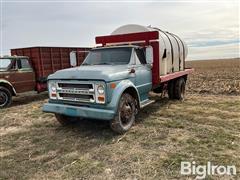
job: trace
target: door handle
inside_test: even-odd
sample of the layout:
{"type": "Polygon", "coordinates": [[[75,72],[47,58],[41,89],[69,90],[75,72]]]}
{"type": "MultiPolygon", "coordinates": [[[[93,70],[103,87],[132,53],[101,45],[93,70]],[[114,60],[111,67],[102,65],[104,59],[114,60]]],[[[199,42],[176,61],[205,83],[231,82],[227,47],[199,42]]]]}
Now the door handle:
{"type": "Polygon", "coordinates": [[[135,69],[131,68],[129,72],[131,75],[131,73],[135,73],[135,69]]]}

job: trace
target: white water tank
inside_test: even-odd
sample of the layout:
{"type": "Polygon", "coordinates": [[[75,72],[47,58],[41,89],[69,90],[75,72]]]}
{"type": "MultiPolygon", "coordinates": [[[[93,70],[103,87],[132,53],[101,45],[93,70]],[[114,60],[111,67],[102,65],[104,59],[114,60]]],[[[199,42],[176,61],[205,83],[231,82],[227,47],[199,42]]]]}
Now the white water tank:
{"type": "Polygon", "coordinates": [[[149,27],[138,25],[132,24],[128,24],[130,25],[125,25],[118,28],[110,34],[112,35],[123,34],[142,32],[157,31],[159,32],[159,38],[157,41],[159,42],[159,65],[160,75],[163,75],[178,71],[184,70],[184,62],[187,56],[188,51],[186,43],[176,35],[172,33],[170,33],[154,27],[149,27]]]}

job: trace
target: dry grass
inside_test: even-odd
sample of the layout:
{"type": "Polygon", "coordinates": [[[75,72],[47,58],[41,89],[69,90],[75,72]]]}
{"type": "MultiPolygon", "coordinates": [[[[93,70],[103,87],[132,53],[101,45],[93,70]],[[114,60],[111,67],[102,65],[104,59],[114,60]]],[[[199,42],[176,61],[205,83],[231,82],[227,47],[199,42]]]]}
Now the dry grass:
{"type": "MultiPolygon", "coordinates": [[[[127,133],[122,136],[115,135],[110,129],[107,122],[88,120],[83,120],[70,126],[62,127],[57,123],[53,115],[44,113],[41,110],[43,103],[47,101],[47,94],[38,95],[34,95],[23,96],[15,99],[14,106],[0,111],[0,124],[1,144],[0,155],[1,159],[0,170],[0,179],[135,179],[185,179],[188,177],[180,175],[180,163],[182,160],[189,161],[195,160],[198,164],[204,164],[208,161],[222,165],[235,165],[239,173],[235,179],[240,178],[239,174],[240,162],[240,96],[234,96],[222,95],[198,94],[190,88],[190,92],[184,102],[170,101],[166,98],[161,98],[155,95],[156,102],[142,110],[138,116],[136,125],[127,133]]],[[[217,179],[221,177],[213,176],[208,179],[217,179]]],[[[190,87],[194,87],[193,83],[190,79],[190,87]]],[[[196,73],[201,73],[196,67],[196,73]]],[[[190,180],[195,176],[189,176],[190,180]]],[[[222,177],[224,179],[230,177],[222,177]]]]}

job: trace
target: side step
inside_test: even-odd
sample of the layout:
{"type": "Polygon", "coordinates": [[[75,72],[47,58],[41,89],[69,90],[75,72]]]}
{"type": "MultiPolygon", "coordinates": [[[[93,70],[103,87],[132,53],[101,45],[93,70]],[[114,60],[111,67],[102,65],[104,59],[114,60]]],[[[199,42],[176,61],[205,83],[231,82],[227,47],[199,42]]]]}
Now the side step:
{"type": "Polygon", "coordinates": [[[155,102],[155,100],[145,99],[147,100],[142,101],[140,105],[140,108],[143,108],[150,104],[151,104],[155,102]]]}

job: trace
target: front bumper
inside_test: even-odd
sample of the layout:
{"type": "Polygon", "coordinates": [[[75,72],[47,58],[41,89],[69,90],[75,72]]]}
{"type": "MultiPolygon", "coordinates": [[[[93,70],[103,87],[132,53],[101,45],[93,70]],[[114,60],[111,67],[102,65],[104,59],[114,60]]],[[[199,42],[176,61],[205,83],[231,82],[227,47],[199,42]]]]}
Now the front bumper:
{"type": "Polygon", "coordinates": [[[99,109],[95,108],[86,107],[78,106],[74,106],[62,104],[46,103],[43,107],[42,109],[44,112],[61,114],[63,115],[75,117],[89,118],[91,119],[110,120],[114,118],[115,114],[114,110],[99,109]]]}

